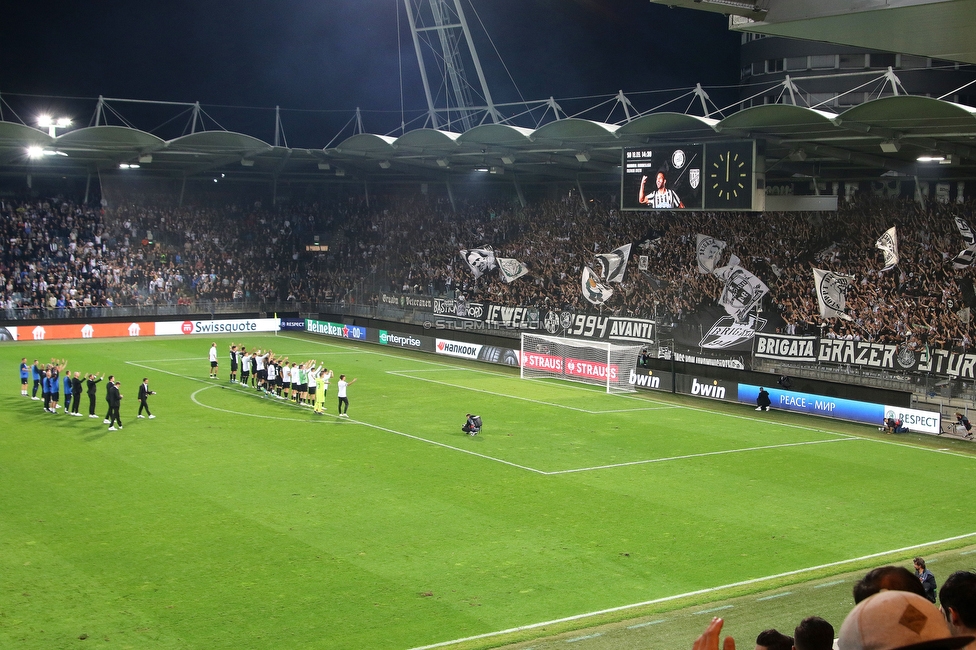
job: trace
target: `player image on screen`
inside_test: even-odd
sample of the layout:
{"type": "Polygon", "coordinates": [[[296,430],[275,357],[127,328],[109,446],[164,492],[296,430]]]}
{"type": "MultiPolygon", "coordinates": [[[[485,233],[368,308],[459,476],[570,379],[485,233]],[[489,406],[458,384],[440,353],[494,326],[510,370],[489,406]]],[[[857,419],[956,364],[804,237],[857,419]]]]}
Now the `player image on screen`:
{"type": "Polygon", "coordinates": [[[638,201],[640,203],[655,209],[673,209],[685,207],[677,194],[674,190],[667,188],[667,180],[664,171],[659,171],[655,178],[656,189],[649,193],[645,193],[645,189],[648,176],[643,176],[640,187],[638,201]]]}
{"type": "Polygon", "coordinates": [[[679,146],[665,146],[652,148],[628,149],[623,150],[621,184],[621,210],[698,210],[702,208],[702,181],[703,144],[688,144],[679,146]]]}

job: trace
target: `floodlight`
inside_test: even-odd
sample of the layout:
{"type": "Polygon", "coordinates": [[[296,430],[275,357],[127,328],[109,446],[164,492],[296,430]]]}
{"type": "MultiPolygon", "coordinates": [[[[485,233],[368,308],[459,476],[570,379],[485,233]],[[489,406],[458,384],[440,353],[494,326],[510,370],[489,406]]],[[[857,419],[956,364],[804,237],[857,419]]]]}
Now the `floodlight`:
{"type": "Polygon", "coordinates": [[[445,158],[438,158],[436,161],[437,165],[441,167],[448,167],[449,165],[449,161],[445,158]]]}
{"type": "Polygon", "coordinates": [[[38,125],[42,128],[46,128],[50,137],[56,137],[56,129],[60,128],[64,129],[72,125],[72,119],[65,117],[53,118],[49,115],[40,115],[37,120],[38,125]]]}
{"type": "Polygon", "coordinates": [[[36,159],[42,157],[44,152],[42,147],[36,146],[31,146],[27,148],[27,154],[30,159],[36,159]]]}
{"type": "Polygon", "coordinates": [[[147,164],[152,163],[153,159],[152,154],[143,154],[139,156],[138,160],[140,164],[147,164]]]}
{"type": "Polygon", "coordinates": [[[241,165],[245,167],[253,167],[255,163],[255,161],[250,159],[242,158],[241,161],[241,165]]]}
{"type": "Polygon", "coordinates": [[[585,163],[590,161],[591,157],[588,152],[580,152],[575,155],[577,160],[581,163],[585,163]]]}
{"type": "Polygon", "coordinates": [[[881,150],[885,153],[897,153],[900,149],[900,143],[895,140],[888,140],[880,142],[880,146],[881,150]]]}
{"type": "Polygon", "coordinates": [[[384,160],[379,162],[379,167],[382,169],[388,169],[392,166],[391,165],[390,161],[386,160],[384,160]]]}

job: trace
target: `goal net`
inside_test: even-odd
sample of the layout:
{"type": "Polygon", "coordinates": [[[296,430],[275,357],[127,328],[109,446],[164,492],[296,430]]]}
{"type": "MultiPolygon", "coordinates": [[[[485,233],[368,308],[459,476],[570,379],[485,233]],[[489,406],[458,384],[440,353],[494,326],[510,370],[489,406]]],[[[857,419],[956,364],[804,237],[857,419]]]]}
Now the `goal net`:
{"type": "Polygon", "coordinates": [[[635,387],[628,381],[632,369],[636,368],[641,345],[622,345],[604,342],[573,339],[522,332],[521,343],[521,375],[522,379],[543,378],[555,378],[602,386],[606,387],[607,393],[635,392],[635,387]]]}

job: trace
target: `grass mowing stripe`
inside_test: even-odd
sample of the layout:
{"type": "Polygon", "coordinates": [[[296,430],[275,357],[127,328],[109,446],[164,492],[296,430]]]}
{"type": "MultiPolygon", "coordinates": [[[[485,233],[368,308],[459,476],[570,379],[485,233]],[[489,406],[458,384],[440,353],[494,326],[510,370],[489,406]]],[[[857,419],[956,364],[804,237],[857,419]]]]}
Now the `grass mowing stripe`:
{"type": "MultiPolygon", "coordinates": [[[[538,474],[547,474],[547,472],[469,450],[449,445],[385,427],[349,418],[339,418],[336,414],[327,413],[324,415],[329,416],[338,421],[354,424],[382,431],[410,439],[474,456],[538,474]]],[[[296,421],[298,418],[285,418],[274,416],[244,414],[237,411],[215,407],[203,404],[196,399],[197,394],[215,386],[208,386],[195,391],[190,398],[201,407],[232,414],[276,420],[285,420],[296,421]]]]}
{"type": "MultiPolygon", "coordinates": [[[[660,405],[644,396],[622,396],[565,382],[520,380],[514,368],[480,373],[472,361],[441,357],[445,364],[426,363],[397,348],[377,355],[354,341],[325,346],[256,334],[244,341],[248,349],[273,347],[281,355],[318,348],[312,356],[358,378],[352,394],[357,427],[342,429],[340,422],[203,375],[203,356],[213,337],[99,341],[68,347],[49,342],[0,346],[0,365],[12,368],[22,356],[69,358],[72,369],[114,372],[131,391],[145,375],[160,394],[149,402],[162,419],[135,421],[117,434],[88,419],[43,416],[38,402],[18,398],[13,373],[0,373],[0,467],[5,478],[0,510],[16,527],[0,526],[5,569],[0,571],[0,647],[67,647],[83,631],[93,638],[114,635],[119,626],[150,629],[129,645],[161,647],[317,646],[408,648],[708,588],[976,530],[965,507],[938,499],[943,493],[964,491],[975,465],[958,457],[928,456],[919,464],[913,446],[808,446],[550,478],[363,428],[361,421],[542,470],[593,467],[638,460],[834,438],[890,440],[871,427],[778,412],[753,417],[748,406],[656,393],[670,405],[688,405],[649,413],[587,414],[428,384],[385,373],[413,368],[404,373],[594,410],[660,405]],[[467,439],[458,430],[458,410],[489,414],[488,434],[467,439]],[[93,599],[75,591],[88,575],[106,587],[93,599]],[[130,624],[116,613],[138,602],[144,614],[130,624]],[[194,392],[198,403],[231,409],[233,415],[201,407],[189,399],[194,392]],[[887,528],[901,513],[906,526],[887,528]],[[153,371],[123,363],[139,359],[153,371]]],[[[875,562],[867,562],[603,616],[622,626],[667,616],[669,623],[642,631],[679,647],[699,633],[692,610],[733,603],[730,625],[753,606],[749,637],[760,630],[764,610],[791,624],[807,603],[798,596],[757,604],[755,598],[785,589],[818,596],[838,623],[850,598],[846,586],[802,592],[808,579],[834,580],[875,562]],[[682,608],[682,615],[652,614],[682,608]]],[[[556,631],[559,641],[598,631],[599,616],[514,635],[524,644],[556,631]]],[[[967,453],[966,443],[908,435],[896,440],[967,453]]],[[[965,567],[968,539],[941,546],[965,567]]],[[[497,637],[464,645],[487,649],[508,639],[497,637]]],[[[124,419],[135,415],[137,405],[125,390],[124,419]]],[[[608,649],[612,634],[581,644],[608,649]]]]}
{"type": "MultiPolygon", "coordinates": [[[[546,471],[440,442],[362,421],[349,419],[348,421],[408,438],[460,452],[539,474],[546,475],[568,474],[694,458],[796,446],[855,440],[879,442],[915,449],[926,449],[930,451],[939,451],[947,455],[974,458],[968,455],[932,449],[890,441],[880,440],[800,426],[790,427],[819,432],[840,437],[829,440],[811,441],[716,451],[653,459],[648,459],[588,467],[546,471]]],[[[553,403],[479,389],[461,386],[455,384],[411,376],[406,373],[414,370],[406,371],[387,371],[385,373],[409,379],[434,383],[510,399],[518,399],[542,405],[568,409],[592,415],[603,414],[607,411],[594,411],[561,405],[553,403]]],[[[156,368],[131,361],[126,361],[131,365],[207,384],[206,380],[156,368]]],[[[240,415],[238,411],[233,411],[203,404],[196,399],[197,391],[190,397],[194,402],[205,408],[240,415]]],[[[307,421],[302,419],[262,415],[249,415],[265,419],[289,421],[307,421]]],[[[436,370],[454,370],[450,365],[436,370]]],[[[327,412],[327,416],[338,417],[327,412]]],[[[743,418],[762,421],[757,418],[743,418]]],[[[732,415],[728,417],[742,417],[732,415]]],[[[686,408],[680,406],[674,408],[686,408]]]]}
{"type": "MultiPolygon", "coordinates": [[[[483,389],[469,387],[457,384],[419,377],[413,377],[405,373],[411,371],[387,371],[388,374],[408,379],[447,386],[453,388],[486,394],[509,399],[525,401],[536,404],[555,407],[584,413],[594,415],[603,414],[613,412],[632,412],[652,410],[660,410],[656,407],[628,409],[619,409],[606,411],[602,410],[597,411],[585,409],[508,394],[500,393],[483,389]]],[[[672,407],[659,407],[662,408],[674,408],[672,407]]]]}
{"type": "MultiPolygon", "coordinates": [[[[557,475],[592,471],[638,465],[665,462],[711,456],[807,445],[858,440],[853,436],[825,440],[800,442],[707,452],[662,458],[633,461],[606,465],[562,470],[545,471],[443,443],[400,431],[354,419],[346,419],[346,421],[411,439],[453,450],[543,475],[557,475]]],[[[201,407],[242,416],[240,412],[204,404],[196,399],[196,395],[209,388],[228,388],[223,386],[212,385],[200,389],[191,395],[192,401],[201,407]]],[[[274,416],[248,414],[248,416],[266,419],[290,421],[307,421],[303,419],[274,416]]],[[[560,405],[522,398],[543,405],[560,407],[560,405]]],[[[585,411],[590,414],[602,414],[602,411],[585,411]]],[[[388,374],[398,375],[397,371],[387,371],[388,374]]],[[[337,418],[335,414],[327,413],[325,415],[337,418]]],[[[185,378],[203,381],[192,377],[185,378]]],[[[502,397],[512,397],[507,394],[502,397]]]]}
{"type": "MultiPolygon", "coordinates": [[[[710,594],[737,587],[760,584],[764,582],[816,571],[827,568],[837,567],[892,555],[902,554],[906,552],[950,542],[976,537],[976,531],[965,534],[951,537],[848,559],[781,573],[688,592],[602,610],[517,627],[429,645],[411,648],[410,650],[430,650],[451,645],[526,631],[613,613],[705,594],[710,594]]],[[[695,613],[700,614],[732,608],[732,604],[695,613]]]]}

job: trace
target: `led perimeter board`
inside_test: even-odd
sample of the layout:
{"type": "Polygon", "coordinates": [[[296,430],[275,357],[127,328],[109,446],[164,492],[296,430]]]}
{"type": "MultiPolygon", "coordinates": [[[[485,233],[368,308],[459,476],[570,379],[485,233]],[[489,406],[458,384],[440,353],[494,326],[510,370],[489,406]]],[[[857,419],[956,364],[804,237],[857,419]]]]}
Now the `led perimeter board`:
{"type": "Polygon", "coordinates": [[[627,148],[622,153],[621,210],[724,210],[747,211],[762,209],[762,201],[757,201],[756,144],[754,140],[627,148]]]}

